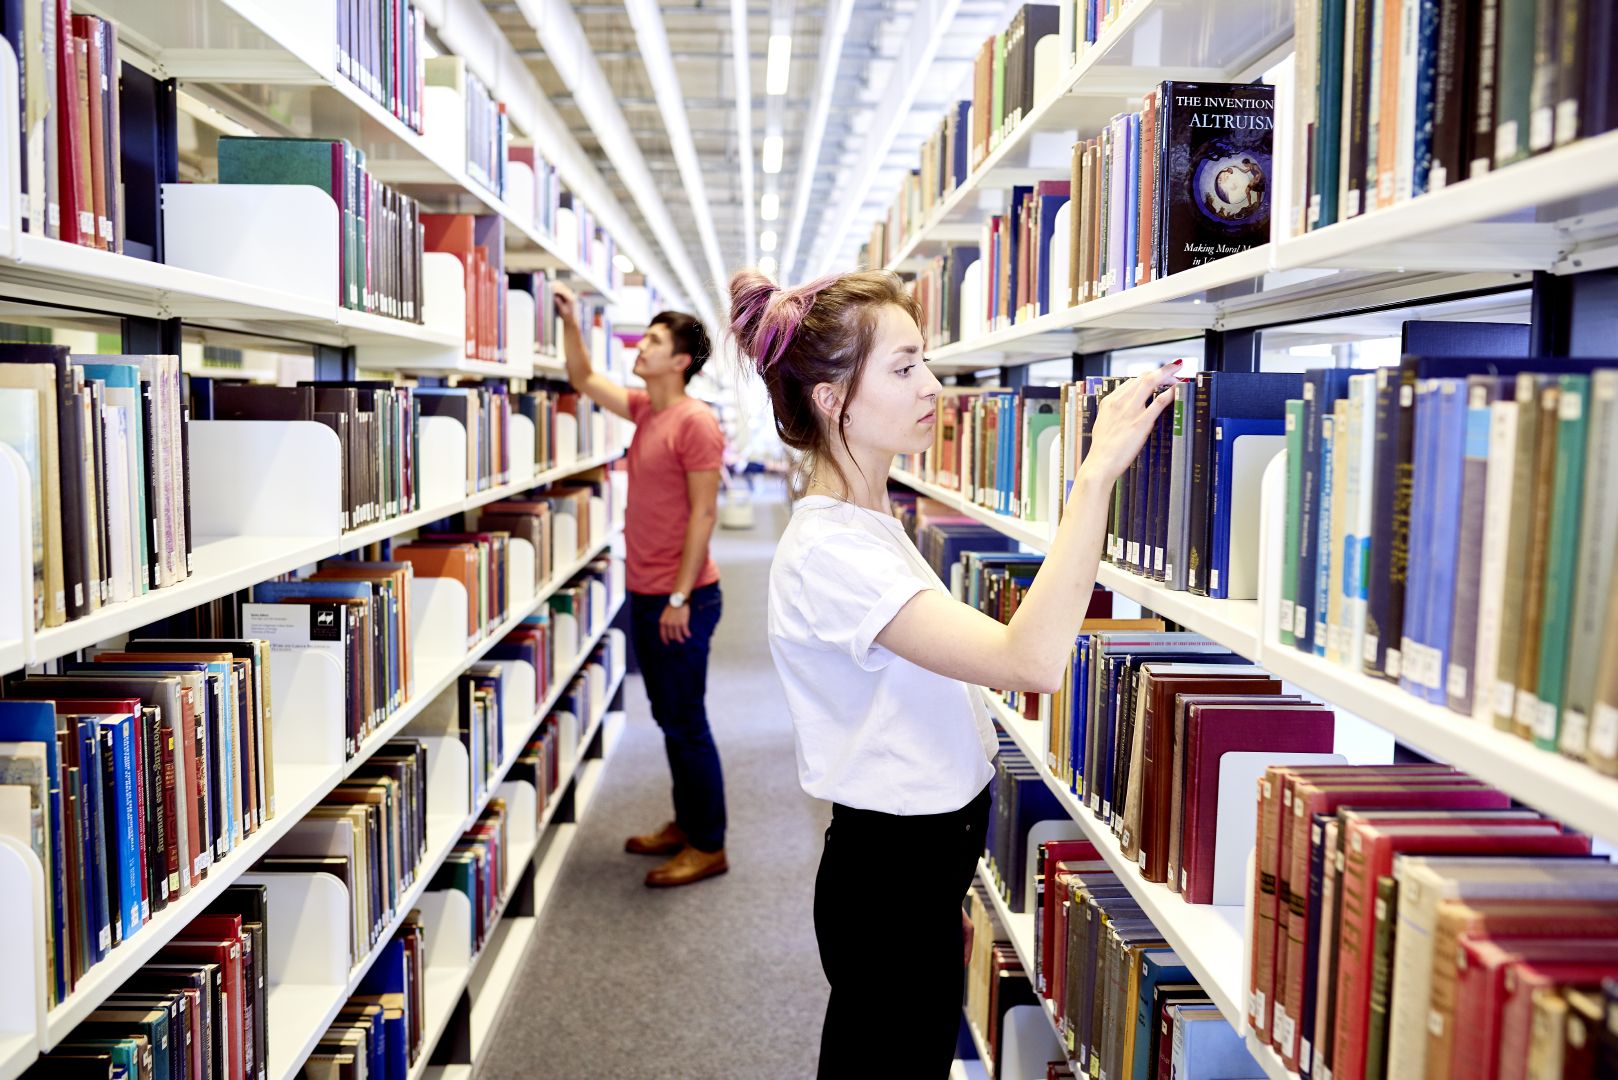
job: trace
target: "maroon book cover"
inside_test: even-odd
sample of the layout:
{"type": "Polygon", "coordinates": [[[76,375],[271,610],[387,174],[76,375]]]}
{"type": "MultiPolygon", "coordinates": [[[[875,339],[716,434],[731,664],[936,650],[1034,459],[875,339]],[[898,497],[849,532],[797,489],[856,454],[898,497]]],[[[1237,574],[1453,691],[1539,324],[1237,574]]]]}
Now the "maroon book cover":
{"type": "Polygon", "coordinates": [[[1212,904],[1215,864],[1220,760],[1224,753],[1244,751],[1282,753],[1331,753],[1334,735],[1334,713],[1315,705],[1293,703],[1274,706],[1192,704],[1187,708],[1183,823],[1181,839],[1181,893],[1189,903],[1212,904]]]}

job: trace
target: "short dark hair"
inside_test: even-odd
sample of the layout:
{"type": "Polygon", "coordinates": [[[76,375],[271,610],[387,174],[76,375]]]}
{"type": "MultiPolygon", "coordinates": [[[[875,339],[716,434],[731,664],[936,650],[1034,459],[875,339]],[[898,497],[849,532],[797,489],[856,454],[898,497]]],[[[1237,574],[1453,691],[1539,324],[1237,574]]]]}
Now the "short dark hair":
{"type": "Polygon", "coordinates": [[[692,360],[684,372],[684,379],[687,384],[698,374],[710,357],[711,347],[709,338],[701,321],[689,313],[675,311],[661,311],[652,318],[649,325],[662,325],[668,329],[673,340],[673,350],[675,354],[686,353],[692,360]]]}

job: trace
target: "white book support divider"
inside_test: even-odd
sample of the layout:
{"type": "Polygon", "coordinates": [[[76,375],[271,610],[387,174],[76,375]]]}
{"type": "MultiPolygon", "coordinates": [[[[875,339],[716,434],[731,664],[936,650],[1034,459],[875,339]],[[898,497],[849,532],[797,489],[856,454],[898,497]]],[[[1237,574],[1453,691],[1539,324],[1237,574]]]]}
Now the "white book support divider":
{"type": "Polygon", "coordinates": [[[328,654],[311,649],[287,649],[274,652],[271,664],[271,700],[274,705],[275,759],[278,764],[301,764],[340,769],[344,762],[344,718],[346,714],[346,679],[336,659],[328,654]]]}
{"type": "Polygon", "coordinates": [[[423,121],[422,139],[426,154],[454,176],[465,175],[467,156],[466,104],[464,96],[453,87],[429,85],[425,87],[422,101],[423,121]]]}
{"type": "Polygon", "coordinates": [[[601,496],[591,496],[590,501],[590,536],[595,537],[607,536],[608,531],[608,512],[606,502],[601,496]]]}
{"type": "Polygon", "coordinates": [[[466,894],[456,888],[424,892],[417,904],[424,930],[425,960],[430,976],[433,970],[464,971],[471,963],[472,922],[470,901],[466,894]]]}
{"type": "Polygon", "coordinates": [[[608,420],[612,418],[603,411],[597,410],[591,418],[591,445],[598,452],[607,445],[608,420]]]}
{"type": "Polygon", "coordinates": [[[577,417],[571,414],[559,412],[555,417],[555,467],[570,467],[578,460],[579,431],[577,417]]]}
{"type": "Polygon", "coordinates": [[[418,464],[422,507],[442,506],[464,500],[468,493],[468,454],[466,429],[452,417],[422,416],[419,420],[420,457],[418,464]]]}
{"type": "Polygon", "coordinates": [[[341,497],[341,447],[336,434],[322,424],[306,421],[194,421],[190,427],[191,488],[209,493],[207,498],[192,500],[193,528],[196,538],[228,537],[237,535],[335,537],[340,533],[341,497]]]}
{"type": "Polygon", "coordinates": [[[507,159],[505,175],[505,200],[508,206],[516,211],[517,224],[527,231],[537,231],[536,198],[536,184],[534,172],[528,163],[507,159]]]}
{"type": "Polygon", "coordinates": [[[538,589],[534,577],[535,557],[532,544],[528,540],[513,536],[509,542],[507,591],[509,607],[513,610],[529,602],[538,589]]]}
{"type": "Polygon", "coordinates": [[[465,269],[457,255],[446,252],[428,251],[423,254],[423,323],[426,328],[465,339],[467,297],[465,269]]]}
{"type": "Polygon", "coordinates": [[[562,254],[569,258],[577,259],[581,249],[579,221],[575,212],[571,207],[561,207],[557,213],[555,240],[557,248],[562,254]]]}
{"type": "Polygon", "coordinates": [[[0,662],[0,671],[16,666],[4,656],[15,648],[18,658],[28,655],[33,635],[34,580],[33,575],[32,494],[31,476],[21,456],[7,444],[0,443],[0,576],[0,662]]]}
{"type": "Polygon", "coordinates": [[[536,302],[532,294],[524,290],[507,289],[507,322],[506,333],[508,362],[518,367],[532,368],[537,352],[536,338],[537,320],[536,302]]]}
{"type": "Polygon", "coordinates": [[[45,976],[46,968],[45,943],[47,924],[44,871],[34,852],[12,837],[0,835],[0,923],[18,950],[28,958],[14,955],[12,961],[0,966],[0,1074],[10,1075],[20,1071],[38,1052],[38,1033],[44,1029],[46,1007],[45,976]]]}
{"type": "Polygon", "coordinates": [[[456,666],[476,640],[467,633],[469,598],[465,586],[457,579],[413,576],[411,591],[410,635],[413,663],[416,669],[418,685],[428,685],[433,680],[426,678],[426,670],[456,666]]]}
{"type": "Polygon", "coordinates": [[[335,304],[340,301],[340,231],[338,206],[327,193],[313,186],[264,184],[164,184],[161,191],[166,264],[335,304]]]}
{"type": "MultiPolygon", "coordinates": [[[[428,753],[428,790],[427,803],[430,819],[446,823],[447,830],[458,837],[472,810],[470,760],[467,750],[456,735],[419,735],[428,753]]],[[[430,828],[429,835],[438,835],[438,830],[430,828]]],[[[429,840],[429,855],[435,849],[429,840]]]]}
{"type": "Polygon", "coordinates": [[[269,950],[267,973],[268,1076],[289,1076],[292,1062],[304,1060],[324,1031],[326,1017],[347,992],[352,926],[351,898],[344,884],[332,874],[248,874],[239,879],[242,884],[266,886],[268,892],[269,950]]]}
{"type": "MultiPolygon", "coordinates": [[[[537,842],[537,826],[540,809],[537,803],[537,793],[532,784],[521,780],[503,782],[496,790],[496,796],[506,802],[508,810],[508,839],[510,850],[519,854],[530,851],[537,842]]],[[[508,894],[502,900],[509,900],[510,891],[514,891],[520,872],[508,878],[508,894]]]]}
{"type": "Polygon", "coordinates": [[[555,514],[552,518],[552,532],[553,574],[577,561],[579,553],[577,522],[570,514],[555,514]]]}
{"type": "Polygon", "coordinates": [[[508,762],[520,751],[519,743],[534,725],[537,699],[537,675],[532,665],[525,661],[508,661],[503,663],[504,671],[502,710],[504,719],[503,736],[508,762]]]}
{"type": "Polygon", "coordinates": [[[536,475],[535,449],[536,441],[534,423],[527,417],[514,412],[509,419],[508,434],[511,468],[511,482],[528,482],[536,475]]]}

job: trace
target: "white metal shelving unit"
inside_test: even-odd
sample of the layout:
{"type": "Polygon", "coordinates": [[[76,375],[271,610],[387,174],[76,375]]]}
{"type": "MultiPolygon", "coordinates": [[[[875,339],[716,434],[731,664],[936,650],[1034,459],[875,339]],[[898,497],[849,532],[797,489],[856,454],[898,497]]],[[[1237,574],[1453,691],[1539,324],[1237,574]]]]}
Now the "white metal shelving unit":
{"type": "MultiPolygon", "coordinates": [[[[47,1013],[42,1037],[47,1048],[57,1044],[231,883],[236,881],[342,779],[350,775],[381,746],[402,732],[424,707],[511,630],[610,546],[611,535],[593,544],[585,555],[561,568],[499,626],[454,661],[443,663],[432,675],[421,679],[412,698],[366,739],[354,755],[335,767],[276,763],[276,814],[214,866],[206,879],[185,896],[175,900],[86,974],[71,995],[47,1013]]],[[[429,814],[430,851],[439,851],[438,862],[447,852],[443,834],[449,831],[451,845],[483,808],[487,799],[468,816],[429,814]]],[[[551,705],[607,629],[605,622],[552,690],[551,705]]],[[[419,877],[417,893],[425,889],[426,874],[419,877]]],[[[610,609],[615,614],[621,598],[610,609]]],[[[515,755],[503,765],[508,770],[515,755]]],[[[399,917],[409,910],[406,903],[399,917]]]]}

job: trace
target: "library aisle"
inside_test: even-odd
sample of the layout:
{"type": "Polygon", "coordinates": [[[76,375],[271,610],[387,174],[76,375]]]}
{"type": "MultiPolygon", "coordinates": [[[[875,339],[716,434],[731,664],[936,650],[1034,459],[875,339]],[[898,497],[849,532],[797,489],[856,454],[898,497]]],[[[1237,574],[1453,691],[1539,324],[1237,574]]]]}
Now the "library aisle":
{"type": "Polygon", "coordinates": [[[730,873],[688,888],[648,890],[640,879],[657,860],[623,853],[624,836],[656,826],[668,818],[668,768],[639,678],[626,681],[628,724],[538,927],[479,1075],[487,1077],[563,1078],[643,1075],[652,1060],[663,1080],[727,1077],[812,1077],[827,992],[816,950],[812,922],[812,891],[828,809],[805,796],[798,785],[790,724],[762,633],[770,557],[787,513],[783,498],[758,504],[754,529],[715,532],[713,553],[722,570],[725,610],[713,643],[707,710],[720,747],[727,783],[730,873]]]}

